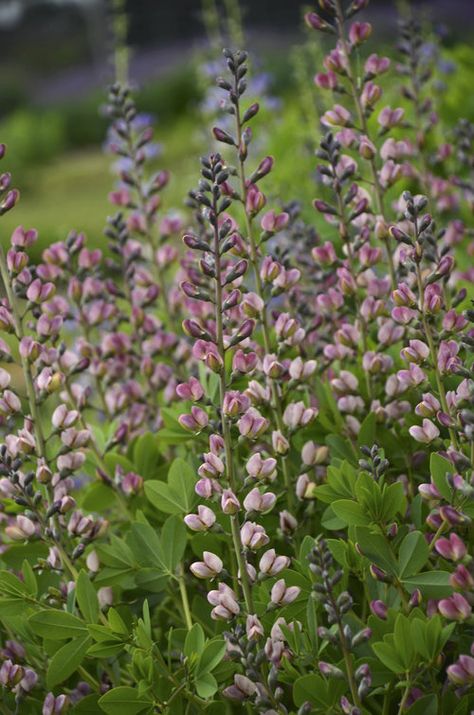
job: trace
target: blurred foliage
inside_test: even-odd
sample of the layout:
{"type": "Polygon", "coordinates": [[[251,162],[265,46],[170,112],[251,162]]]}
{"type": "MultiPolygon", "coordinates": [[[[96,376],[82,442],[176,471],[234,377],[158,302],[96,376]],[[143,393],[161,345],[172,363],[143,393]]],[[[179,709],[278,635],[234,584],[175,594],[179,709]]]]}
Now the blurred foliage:
{"type": "MultiPolygon", "coordinates": [[[[19,109],[0,123],[0,140],[9,146],[7,162],[24,199],[15,213],[4,216],[3,223],[6,233],[19,223],[39,228],[42,239],[39,246],[61,239],[72,229],[85,231],[95,245],[104,245],[102,231],[107,214],[113,211],[106,198],[114,183],[109,168],[111,159],[103,154],[101,148],[106,134],[107,122],[101,109],[105,95],[97,93],[84,100],[65,104],[41,111],[30,108],[19,109]]],[[[269,136],[263,146],[255,146],[255,161],[263,152],[275,156],[275,167],[266,185],[270,198],[288,202],[297,197],[302,204],[307,219],[317,223],[311,204],[315,194],[315,185],[312,178],[316,165],[314,150],[320,131],[316,110],[311,113],[311,102],[328,106],[330,95],[317,96],[312,81],[313,68],[322,47],[308,47],[306,60],[299,54],[289,63],[287,53],[267,54],[264,64],[273,74],[272,92],[282,100],[280,108],[262,111],[255,126],[256,141],[269,136]]],[[[196,183],[198,157],[212,146],[209,129],[204,127],[197,108],[203,92],[202,82],[197,81],[197,63],[179,68],[156,82],[145,86],[137,92],[137,103],[141,110],[157,117],[156,138],[163,150],[157,164],[172,171],[171,182],[164,195],[163,212],[182,208],[187,192],[196,183]]],[[[443,120],[452,126],[460,116],[474,119],[474,95],[471,90],[474,67],[474,47],[460,43],[442,52],[446,64],[454,63],[456,71],[445,76],[446,87],[440,99],[443,120]]],[[[387,102],[395,106],[403,105],[397,85],[385,89],[387,102]]],[[[448,140],[440,129],[434,140],[441,142],[448,140]]]]}

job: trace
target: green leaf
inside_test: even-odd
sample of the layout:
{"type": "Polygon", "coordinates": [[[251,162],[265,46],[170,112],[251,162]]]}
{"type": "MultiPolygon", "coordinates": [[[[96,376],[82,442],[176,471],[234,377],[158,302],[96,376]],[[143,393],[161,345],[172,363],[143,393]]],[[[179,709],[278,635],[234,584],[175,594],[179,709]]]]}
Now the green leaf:
{"type": "Polygon", "coordinates": [[[206,699],[211,697],[217,692],[218,688],[218,684],[214,676],[210,672],[206,672],[201,674],[196,678],[195,683],[197,694],[202,698],[206,699]]]}
{"type": "Polygon", "coordinates": [[[13,574],[8,571],[2,570],[0,573],[0,594],[13,597],[21,597],[30,595],[27,585],[21,581],[13,574]]]}
{"type": "Polygon", "coordinates": [[[226,651],[226,642],[221,638],[219,637],[208,641],[199,659],[196,670],[196,677],[200,676],[203,673],[207,673],[211,671],[220,663],[224,656],[226,651]]]}
{"type": "Polygon", "coordinates": [[[122,618],[115,608],[110,607],[107,613],[107,618],[111,628],[113,632],[124,636],[128,636],[128,630],[126,625],[122,618]]]}
{"type": "Polygon", "coordinates": [[[134,458],[134,471],[136,471],[145,479],[156,478],[159,467],[161,456],[157,443],[156,437],[151,433],[146,433],[139,437],[136,441],[133,454],[134,458]]]}
{"type": "Polygon", "coordinates": [[[200,654],[204,648],[205,640],[205,635],[203,630],[199,623],[195,623],[187,634],[184,645],[184,653],[186,657],[190,657],[194,654],[200,654]]]}
{"type": "Polygon", "coordinates": [[[438,700],[436,695],[432,694],[431,695],[427,695],[416,700],[414,704],[406,711],[406,715],[438,715],[438,700]]]}
{"type": "Polygon", "coordinates": [[[358,446],[366,446],[370,447],[374,444],[376,435],[376,416],[375,412],[370,412],[365,418],[362,423],[359,432],[357,436],[357,442],[358,446]]]}
{"type": "Polygon", "coordinates": [[[139,695],[138,691],[134,688],[125,686],[120,686],[109,691],[102,696],[99,700],[99,705],[103,711],[109,715],[135,715],[150,707],[152,703],[139,695]]]}
{"type": "Polygon", "coordinates": [[[365,526],[371,523],[370,517],[360,504],[349,499],[343,499],[333,502],[331,506],[334,513],[349,526],[365,526]]]}
{"type": "Polygon", "coordinates": [[[392,553],[389,545],[381,534],[372,532],[369,528],[356,527],[356,541],[359,545],[363,553],[368,559],[387,572],[393,575],[397,574],[397,563],[392,553]]]}
{"type": "Polygon", "coordinates": [[[183,521],[181,517],[175,515],[168,518],[164,524],[161,533],[161,542],[163,550],[164,561],[169,571],[173,573],[182,559],[186,548],[187,540],[187,532],[183,521]]]}
{"type": "Polygon", "coordinates": [[[336,434],[331,434],[326,437],[326,443],[330,448],[331,453],[334,457],[338,457],[351,463],[352,464],[357,464],[357,459],[349,441],[336,434]]]}
{"type": "Polygon", "coordinates": [[[395,673],[404,673],[404,664],[399,658],[398,653],[395,651],[393,643],[388,642],[384,642],[374,643],[372,646],[373,651],[377,657],[387,668],[395,673]]]}
{"type": "Polygon", "coordinates": [[[422,593],[425,598],[437,599],[446,597],[452,595],[452,588],[449,582],[450,573],[441,571],[428,571],[404,578],[402,582],[408,592],[412,593],[416,588],[420,588],[422,593]]]}
{"type": "Polygon", "coordinates": [[[196,495],[194,490],[196,479],[194,469],[184,459],[176,458],[172,463],[168,475],[168,482],[166,483],[159,481],[149,481],[145,483],[145,494],[149,501],[159,510],[165,513],[172,514],[182,514],[191,511],[196,501],[196,495]]]}
{"type": "Polygon", "coordinates": [[[98,702],[99,696],[96,694],[92,694],[80,699],[74,706],[71,712],[75,715],[97,715],[98,711],[98,702]]]}
{"type": "Polygon", "coordinates": [[[87,574],[84,570],[81,570],[78,577],[76,585],[76,599],[83,616],[88,623],[96,623],[99,616],[99,604],[96,592],[87,574]]]}
{"type": "Polygon", "coordinates": [[[60,648],[54,655],[49,664],[46,678],[47,688],[53,688],[58,684],[62,682],[72,675],[81,663],[86,654],[91,642],[91,637],[87,634],[79,638],[75,638],[60,648]]]}
{"type": "Polygon", "coordinates": [[[149,523],[134,522],[128,536],[128,544],[138,564],[144,567],[154,567],[157,571],[157,575],[163,574],[167,573],[162,546],[156,530],[149,523]]]}
{"type": "Polygon", "coordinates": [[[34,633],[44,638],[55,640],[61,640],[71,638],[84,637],[88,635],[85,623],[75,616],[65,611],[55,610],[51,609],[42,611],[31,616],[28,622],[34,633]]]}
{"type": "Polygon", "coordinates": [[[405,671],[409,671],[414,664],[415,650],[412,625],[408,618],[402,614],[398,614],[395,622],[393,635],[394,649],[398,657],[403,663],[405,671]]]}
{"type": "Polygon", "coordinates": [[[414,575],[420,571],[428,559],[429,555],[429,548],[421,532],[414,531],[407,534],[400,545],[399,554],[399,577],[402,578],[414,575]]]}
{"type": "Polygon", "coordinates": [[[36,577],[30,563],[25,559],[22,565],[22,572],[25,584],[30,594],[34,597],[36,597],[38,593],[38,586],[36,577]]]}
{"type": "Polygon", "coordinates": [[[317,674],[307,674],[296,679],[293,686],[293,700],[298,708],[308,701],[319,708],[323,708],[325,712],[329,712],[333,703],[337,698],[344,684],[335,680],[331,680],[330,684],[317,674]]]}
{"type": "Polygon", "coordinates": [[[452,499],[452,490],[449,485],[446,478],[446,474],[453,474],[455,470],[452,464],[447,459],[436,453],[432,453],[430,459],[430,474],[435,485],[442,496],[450,503],[452,499]]]}

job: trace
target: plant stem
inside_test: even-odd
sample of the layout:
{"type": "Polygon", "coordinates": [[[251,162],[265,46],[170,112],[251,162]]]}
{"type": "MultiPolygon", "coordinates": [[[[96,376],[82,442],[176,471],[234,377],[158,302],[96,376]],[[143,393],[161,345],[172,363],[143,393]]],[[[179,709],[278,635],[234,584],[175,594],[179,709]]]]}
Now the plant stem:
{"type": "MultiPolygon", "coordinates": [[[[447,415],[451,415],[447,401],[446,394],[438,366],[438,356],[432,335],[431,328],[424,309],[424,289],[423,280],[419,263],[416,261],[416,273],[419,296],[419,303],[418,307],[421,315],[424,332],[428,343],[432,365],[434,371],[441,404],[443,410],[447,415]]],[[[459,451],[459,446],[456,434],[453,428],[449,426],[448,430],[453,447],[459,451]]],[[[415,223],[415,229],[417,233],[417,227],[415,223]]]]}
{"type": "MultiPolygon", "coordinates": [[[[260,317],[265,353],[271,354],[271,342],[266,310],[266,306],[263,287],[259,269],[259,262],[258,251],[252,228],[252,219],[246,208],[247,192],[247,185],[244,160],[239,153],[239,173],[241,188],[241,197],[244,211],[246,231],[250,246],[250,258],[255,280],[256,292],[264,304],[260,317]]],[[[281,398],[277,384],[273,379],[268,378],[271,394],[272,408],[277,428],[283,435],[285,431],[281,408],[281,398]]],[[[286,455],[281,455],[280,460],[286,492],[288,508],[291,513],[295,505],[294,495],[286,455]]],[[[242,127],[239,102],[237,101],[235,108],[235,119],[237,139],[240,143],[242,127]]],[[[235,80],[235,91],[238,97],[237,80],[235,80]]]]}
{"type": "MultiPolygon", "coordinates": [[[[214,232],[214,253],[216,274],[215,281],[215,302],[216,336],[217,347],[222,361],[222,365],[219,376],[219,392],[222,432],[225,447],[226,467],[230,488],[235,494],[236,488],[232,451],[232,446],[229,421],[224,413],[223,408],[226,386],[225,354],[223,324],[222,297],[222,277],[218,226],[217,221],[217,202],[214,197],[213,208],[215,217],[214,232]]],[[[244,555],[240,535],[239,514],[232,514],[230,518],[232,538],[240,572],[240,579],[247,611],[249,614],[253,613],[253,600],[248,576],[246,559],[244,555]]]]}
{"type": "MultiPolygon", "coordinates": [[[[345,33],[344,24],[344,15],[342,7],[341,0],[336,0],[336,16],[337,24],[342,51],[345,57],[347,66],[347,76],[350,85],[351,93],[361,129],[365,135],[369,138],[367,120],[361,102],[356,79],[353,73],[352,68],[349,49],[345,33]]],[[[374,194],[377,213],[381,216],[385,223],[384,209],[383,190],[380,182],[374,156],[369,159],[374,189],[374,194]]],[[[394,290],[397,284],[395,268],[388,237],[384,237],[383,241],[385,245],[386,253],[392,288],[394,290]]]]}
{"type": "Polygon", "coordinates": [[[190,607],[186,586],[182,563],[179,567],[178,577],[179,587],[187,629],[189,630],[193,627],[193,622],[190,607]]]}

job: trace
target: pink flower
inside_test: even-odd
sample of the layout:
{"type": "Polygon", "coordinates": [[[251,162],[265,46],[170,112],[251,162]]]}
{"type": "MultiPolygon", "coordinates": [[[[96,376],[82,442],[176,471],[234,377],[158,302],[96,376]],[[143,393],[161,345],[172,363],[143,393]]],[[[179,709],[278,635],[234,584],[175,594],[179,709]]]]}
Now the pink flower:
{"type": "Polygon", "coordinates": [[[467,552],[466,544],[458,537],[456,533],[452,533],[448,538],[441,538],[436,541],[435,546],[436,551],[444,558],[448,560],[457,561],[463,559],[467,552]]]}
{"type": "Polygon", "coordinates": [[[198,505],[198,514],[189,514],[184,517],[184,521],[189,528],[194,531],[206,531],[213,526],[216,520],[216,517],[213,511],[209,508],[203,505],[198,505]]]}
{"type": "Polygon", "coordinates": [[[274,585],[271,590],[270,598],[272,603],[276,605],[288,605],[298,598],[301,591],[301,588],[297,586],[287,587],[284,579],[279,579],[274,585]]]}
{"type": "Polygon", "coordinates": [[[196,578],[205,579],[211,579],[216,577],[223,570],[223,562],[217,555],[207,551],[203,551],[203,562],[195,562],[190,566],[190,570],[196,578]]]}
{"type": "Polygon", "coordinates": [[[466,599],[459,593],[455,593],[447,599],[443,599],[438,602],[438,609],[441,614],[442,615],[449,620],[462,621],[470,617],[472,610],[470,605],[466,599]]]}
{"type": "Polygon", "coordinates": [[[272,210],[264,214],[261,220],[261,226],[264,231],[271,233],[275,233],[281,230],[286,227],[289,221],[289,213],[284,212],[277,214],[272,210]]]}
{"type": "Polygon", "coordinates": [[[349,39],[352,45],[355,46],[361,44],[367,40],[370,36],[372,31],[372,27],[370,23],[366,22],[354,22],[349,29],[349,39]]]}
{"type": "Polygon", "coordinates": [[[259,562],[259,569],[260,573],[269,576],[275,576],[290,565],[290,558],[286,556],[277,556],[275,549],[270,549],[264,553],[259,562]]]}
{"type": "Polygon", "coordinates": [[[404,110],[401,108],[393,109],[389,106],[385,106],[381,111],[378,116],[378,122],[383,129],[387,130],[399,124],[402,120],[404,116],[404,110]]]}
{"type": "Polygon", "coordinates": [[[332,109],[325,112],[321,119],[321,123],[325,126],[331,128],[335,126],[351,126],[352,122],[352,117],[350,112],[344,107],[342,105],[336,104],[332,109]]]}
{"type": "Polygon", "coordinates": [[[247,512],[257,511],[258,512],[265,513],[271,510],[276,502],[276,495],[270,492],[261,493],[259,489],[256,487],[250,491],[245,498],[243,504],[247,512]]]}
{"type": "Polygon", "coordinates": [[[240,529],[240,535],[242,546],[251,550],[251,551],[255,551],[269,543],[269,538],[266,533],[264,527],[254,522],[246,521],[240,529]]]}
{"type": "Polygon", "coordinates": [[[319,264],[326,267],[332,265],[336,262],[337,258],[335,250],[333,244],[328,241],[321,245],[322,246],[317,246],[312,249],[312,255],[315,261],[319,264]]]}
{"type": "Polygon", "coordinates": [[[424,419],[422,425],[423,426],[413,426],[409,428],[409,432],[412,437],[417,441],[426,444],[430,443],[439,437],[440,432],[436,425],[428,419],[424,419]]]}
{"type": "Polygon", "coordinates": [[[202,398],[204,394],[204,390],[199,380],[192,376],[191,376],[187,382],[181,383],[176,386],[176,393],[181,399],[186,400],[198,401],[202,398]]]}

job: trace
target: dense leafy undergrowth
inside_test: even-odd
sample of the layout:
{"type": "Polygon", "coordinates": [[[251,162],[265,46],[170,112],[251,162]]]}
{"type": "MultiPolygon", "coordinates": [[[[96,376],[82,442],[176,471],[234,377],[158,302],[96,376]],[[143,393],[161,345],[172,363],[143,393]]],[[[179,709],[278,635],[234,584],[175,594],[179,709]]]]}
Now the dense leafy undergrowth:
{"type": "MultiPolygon", "coordinates": [[[[2,336],[0,484],[2,531],[0,593],[2,713],[11,713],[267,713],[468,714],[474,706],[472,520],[474,516],[473,247],[473,127],[466,121],[442,128],[434,99],[436,52],[423,41],[416,17],[402,21],[395,63],[370,51],[371,26],[356,17],[366,0],[321,0],[321,10],[306,15],[307,25],[335,40],[314,80],[325,91],[324,136],[317,149],[314,215],[325,220],[321,232],[302,219],[297,185],[292,196],[271,200],[263,193],[275,161],[259,151],[266,136],[251,136],[259,104],[247,101],[247,55],[241,51],[224,51],[226,71],[217,81],[223,113],[207,140],[210,151],[196,168],[196,188],[188,193],[186,222],[160,213],[169,173],[148,169],[154,153],[150,122],[139,114],[127,88],[110,89],[108,149],[117,157],[118,184],[109,197],[117,212],[107,220],[107,256],[76,232],[44,249],[40,262],[33,262],[37,231],[18,226],[0,259],[5,296],[0,307],[2,336]],[[384,85],[401,88],[403,107],[383,103],[384,85]]],[[[12,211],[20,197],[8,172],[0,176],[1,214],[12,211]]],[[[314,177],[300,176],[305,195],[314,177]]]]}

